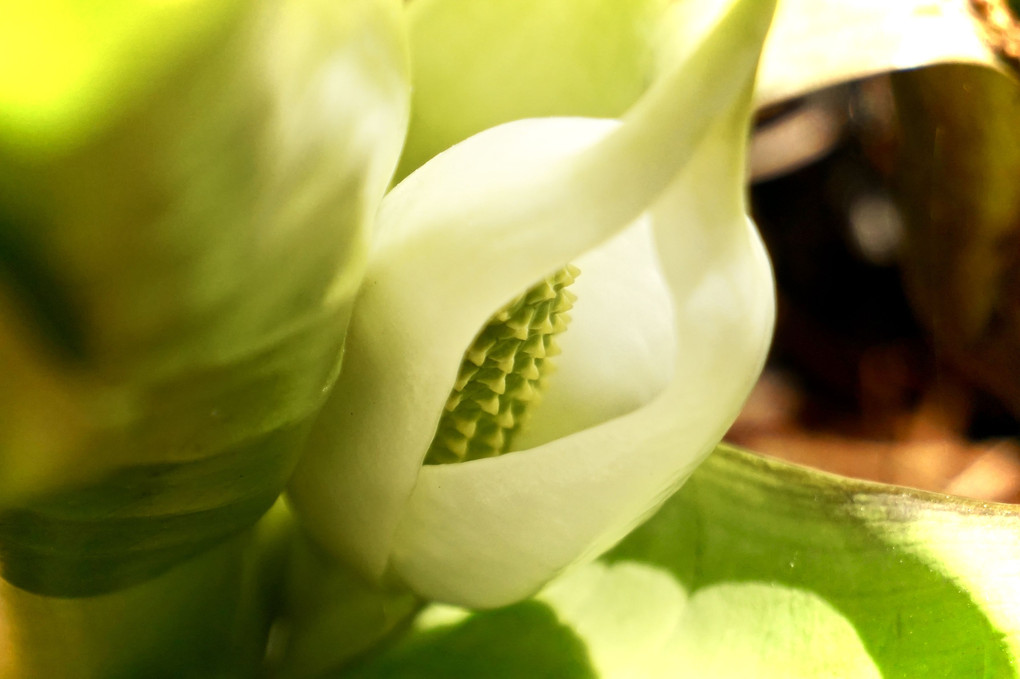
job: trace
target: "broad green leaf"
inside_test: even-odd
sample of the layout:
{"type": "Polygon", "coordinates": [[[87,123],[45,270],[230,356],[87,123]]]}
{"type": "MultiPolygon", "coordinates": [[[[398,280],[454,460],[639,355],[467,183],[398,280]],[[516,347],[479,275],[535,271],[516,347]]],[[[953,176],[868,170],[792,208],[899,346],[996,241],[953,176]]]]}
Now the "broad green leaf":
{"type": "Polygon", "coordinates": [[[494,679],[597,679],[599,675],[591,665],[584,642],[569,626],[558,620],[554,609],[540,602],[528,601],[503,609],[473,614],[436,605],[420,616],[413,633],[383,654],[355,664],[347,670],[323,675],[323,679],[445,679],[451,677],[490,677],[494,679]]]}
{"type": "MultiPolygon", "coordinates": [[[[537,116],[570,115],[617,117],[636,101],[669,63],[690,25],[690,4],[652,0],[573,0],[550,3],[537,0],[492,0],[482,3],[465,0],[416,0],[407,6],[415,85],[409,138],[396,176],[403,177],[441,151],[478,132],[504,122],[537,116]]],[[[849,80],[935,63],[962,62],[1002,68],[968,0],[781,0],[764,50],[755,99],[760,106],[849,80]]]]}
{"type": "Polygon", "coordinates": [[[18,350],[0,355],[0,404],[27,403],[34,417],[0,421],[0,522],[3,576],[24,588],[62,594],[95,593],[140,580],[249,526],[274,502],[291,470],[309,421],[337,372],[346,323],[363,273],[372,219],[395,165],[406,124],[408,89],[400,4],[390,0],[252,4],[198,60],[184,62],[108,126],[60,153],[0,152],[0,343],[18,350]]]}
{"type": "Polygon", "coordinates": [[[39,679],[51,677],[65,679],[229,679],[243,679],[255,676],[264,656],[265,614],[254,583],[250,531],[234,537],[152,579],[98,596],[82,598],[51,597],[25,591],[5,581],[0,582],[0,676],[6,679],[39,679]]]}
{"type": "Polygon", "coordinates": [[[764,678],[813,677],[861,678],[966,677],[1015,677],[1020,663],[1020,617],[1017,566],[1020,561],[1020,511],[1014,508],[831,476],[721,446],[661,510],[600,560],[568,571],[528,602],[486,613],[436,604],[425,607],[404,637],[335,677],[394,677],[393,667],[414,668],[417,658],[428,659],[426,676],[461,676],[461,668],[477,663],[477,651],[444,644],[444,640],[484,628],[480,642],[497,647],[506,677],[554,676],[564,657],[529,656],[535,642],[509,621],[540,609],[573,635],[570,648],[582,643],[590,675],[605,679],[620,677],[764,678]]]}
{"type": "Polygon", "coordinates": [[[815,594],[770,583],[728,583],[707,587],[689,596],[670,573],[638,563],[620,562],[611,565],[593,564],[562,578],[536,598],[550,603],[556,614],[587,642],[589,654],[599,677],[640,677],[644,678],[697,677],[780,679],[790,677],[876,679],[880,676],[850,623],[815,594]]]}
{"type": "Polygon", "coordinates": [[[30,3],[6,0],[0,3],[0,102],[0,148],[29,153],[57,154],[86,141],[109,126],[124,108],[130,107],[174,73],[223,38],[231,22],[239,18],[242,4],[233,0],[189,0],[173,2],[154,0],[98,0],[90,3],[71,0],[37,0],[30,3]]]}
{"type": "Polygon", "coordinates": [[[637,560],[669,570],[690,592],[722,583],[761,582],[796,588],[818,595],[850,622],[884,677],[1014,677],[1020,650],[1020,598],[1016,576],[1020,555],[1020,513],[1015,508],[836,477],[723,447],[712,456],[655,518],[637,530],[605,558],[609,562],[637,560]]]}
{"type": "Polygon", "coordinates": [[[291,486],[293,502],[308,531],[325,551],[356,566],[370,581],[397,580],[424,597],[490,607],[525,597],[572,562],[588,559],[615,543],[672,491],[722,436],[754,381],[767,349],[773,313],[771,270],[743,204],[743,160],[751,82],[770,9],[767,3],[733,2],[704,6],[692,3],[689,43],[675,54],[675,66],[618,123],[578,118],[531,119],[492,128],[446,151],[403,181],[384,200],[365,284],[359,295],[346,347],[345,367],[324,409],[291,486]],[[422,465],[466,347],[494,312],[541,277],[603,244],[647,210],[672,307],[674,368],[668,386],[638,409],[512,454],[455,465],[422,465]]]}
{"type": "Polygon", "coordinates": [[[575,115],[616,118],[625,113],[653,80],[658,20],[668,4],[663,0],[567,0],[553,3],[536,0],[493,0],[481,3],[468,0],[415,0],[408,8],[414,91],[409,139],[397,175],[404,176],[441,151],[478,132],[511,120],[540,116],[575,115]]]}
{"type": "Polygon", "coordinates": [[[0,410],[5,416],[0,428],[0,509],[28,497],[52,484],[54,479],[65,479],[74,474],[63,467],[74,457],[74,451],[93,435],[92,426],[80,401],[79,385],[69,383],[59,366],[52,363],[46,351],[21,318],[8,291],[0,286],[0,372],[4,377],[0,386],[0,410]]]}

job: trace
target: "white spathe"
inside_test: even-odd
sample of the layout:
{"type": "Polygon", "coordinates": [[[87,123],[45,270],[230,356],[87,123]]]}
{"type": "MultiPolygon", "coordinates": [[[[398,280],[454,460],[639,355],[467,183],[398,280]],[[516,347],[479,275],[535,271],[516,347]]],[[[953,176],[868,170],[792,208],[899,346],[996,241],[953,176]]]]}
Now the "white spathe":
{"type": "Polygon", "coordinates": [[[562,351],[553,361],[554,371],[547,379],[548,384],[537,407],[530,412],[528,422],[511,444],[512,451],[528,449],[630,412],[647,403],[668,385],[673,375],[674,322],[669,292],[658,259],[651,221],[646,215],[619,235],[573,261],[582,273],[569,288],[577,297],[570,314],[569,330],[555,338],[562,351]]]}
{"type": "MultiPolygon", "coordinates": [[[[440,154],[396,187],[383,201],[374,248],[346,341],[344,369],[317,424],[292,486],[292,500],[310,536],[328,553],[351,564],[375,582],[399,580],[423,597],[475,607],[499,606],[530,595],[558,573],[607,549],[655,509],[714,447],[739,410],[765,359],[775,314],[772,275],[765,253],[743,207],[744,155],[752,78],[771,10],[770,3],[742,0],[705,7],[712,16],[673,72],[656,85],[620,122],[574,118],[528,119],[490,129],[440,154]],[[643,252],[611,237],[644,219],[647,256],[649,229],[665,275],[652,285],[645,277],[623,276],[618,285],[636,285],[624,298],[657,288],[662,305],[635,305],[630,316],[613,320],[639,328],[651,318],[650,352],[628,359],[655,378],[643,394],[619,399],[603,421],[558,422],[560,436],[504,456],[454,465],[422,466],[465,349],[493,312],[544,275],[605,246],[622,248],[616,258],[643,252]],[[671,339],[664,356],[661,337],[671,339]]],[[[579,416],[592,414],[585,404],[607,382],[593,369],[593,383],[566,379],[557,398],[575,401],[579,416]]],[[[606,361],[597,341],[587,338],[563,364],[577,378],[577,363],[606,361]]],[[[579,315],[604,313],[578,304],[579,315]]]]}

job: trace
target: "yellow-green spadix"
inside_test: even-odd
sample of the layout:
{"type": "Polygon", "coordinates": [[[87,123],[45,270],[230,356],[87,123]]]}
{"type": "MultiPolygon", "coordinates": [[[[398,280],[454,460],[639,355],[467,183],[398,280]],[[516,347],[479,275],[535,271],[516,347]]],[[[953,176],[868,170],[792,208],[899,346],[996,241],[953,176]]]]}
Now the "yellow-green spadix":
{"type": "Polygon", "coordinates": [[[366,278],[358,296],[346,344],[343,367],[292,483],[291,497],[309,535],[322,549],[380,583],[398,582],[427,598],[475,607],[498,606],[526,597],[569,566],[595,556],[619,540],[675,490],[722,437],[757,377],[768,346],[775,309],[771,270],[756,231],[744,212],[743,159],[754,71],[772,3],[738,0],[712,4],[692,27],[675,66],[619,121],[567,118],[530,119],[495,127],[441,153],[398,185],[383,201],[366,278]],[[423,465],[468,347],[490,317],[512,299],[567,262],[578,265],[577,300],[547,392],[509,454],[457,463],[423,465]]]}

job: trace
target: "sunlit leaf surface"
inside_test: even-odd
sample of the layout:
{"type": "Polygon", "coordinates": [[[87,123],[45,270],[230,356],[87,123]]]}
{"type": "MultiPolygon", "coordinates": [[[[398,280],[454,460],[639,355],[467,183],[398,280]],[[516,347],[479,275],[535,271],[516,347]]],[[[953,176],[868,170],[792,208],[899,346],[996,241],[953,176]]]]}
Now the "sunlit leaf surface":
{"type": "Polygon", "coordinates": [[[477,660],[476,651],[458,648],[451,640],[471,635],[481,644],[499,650],[501,677],[556,676],[566,666],[576,676],[621,677],[1016,677],[1020,623],[1016,580],[1020,549],[1020,513],[1014,508],[840,478],[721,446],[660,512],[599,561],[567,573],[530,601],[506,609],[477,613],[436,604],[423,610],[408,634],[387,649],[337,677],[454,676],[477,660]],[[527,615],[543,620],[550,634],[538,638],[519,624],[527,615]],[[553,632],[572,635],[559,654],[548,653],[553,632]],[[419,674],[398,673],[414,666],[419,674]],[[578,640],[587,652],[577,656],[578,640]]]}

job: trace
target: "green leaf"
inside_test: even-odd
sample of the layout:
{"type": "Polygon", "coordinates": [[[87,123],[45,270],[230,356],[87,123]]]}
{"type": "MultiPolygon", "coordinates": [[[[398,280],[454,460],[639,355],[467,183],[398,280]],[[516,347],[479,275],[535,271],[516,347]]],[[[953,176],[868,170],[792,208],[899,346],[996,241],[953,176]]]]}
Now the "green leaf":
{"type": "MultiPolygon", "coordinates": [[[[563,0],[553,3],[536,0],[417,0],[407,5],[415,86],[409,136],[396,177],[402,178],[441,151],[491,126],[524,118],[560,115],[618,117],[641,96],[684,42],[685,26],[689,26],[690,3],[655,0],[563,0]]],[[[967,0],[781,0],[765,50],[756,95],[758,104],[768,104],[826,86],[893,70],[913,68],[931,63],[966,62],[999,67],[999,62],[982,37],[982,30],[967,0]]]]}
{"type": "Polygon", "coordinates": [[[668,3],[663,0],[565,0],[553,3],[536,0],[492,0],[482,3],[467,0],[415,0],[408,8],[414,89],[409,137],[397,175],[402,178],[437,153],[478,132],[511,120],[541,116],[574,115],[615,118],[623,114],[654,78],[656,23],[668,3]]]}
{"type": "Polygon", "coordinates": [[[242,3],[231,0],[192,0],[184,2],[105,0],[78,2],[71,0],[44,0],[28,3],[6,0],[0,3],[0,62],[5,66],[0,72],[0,146],[30,153],[52,154],[84,142],[110,125],[120,114],[187,62],[224,37],[226,27],[241,14],[242,3]]]}
{"type": "Polygon", "coordinates": [[[308,427],[339,367],[345,328],[365,267],[371,224],[398,157],[407,121],[408,88],[401,8],[394,0],[317,1],[304,3],[271,2],[252,4],[198,60],[181,64],[129,110],[62,153],[11,151],[0,144],[0,343],[17,351],[0,354],[0,404],[27,402],[32,417],[0,422],[0,510],[3,576],[36,591],[74,595],[105,591],[146,577],[253,524],[282,491],[308,427]]]}
{"type": "MultiPolygon", "coordinates": [[[[845,677],[849,679],[872,677],[1015,677],[1020,663],[1020,594],[1015,571],[1020,560],[1020,512],[1016,508],[836,477],[721,446],[661,510],[600,560],[571,570],[528,602],[500,610],[506,617],[541,602],[585,644],[590,665],[598,677],[845,677]]],[[[432,619],[443,620],[446,634],[482,619],[495,620],[493,615],[433,604],[424,610],[405,637],[366,661],[354,676],[373,678],[397,659],[409,667],[418,654],[435,659],[436,648],[426,631],[432,619]]],[[[509,648],[527,654],[526,636],[505,623],[493,635],[502,658],[509,648]]],[[[473,662],[463,650],[449,648],[443,668],[448,676],[460,676],[460,662],[473,662]]],[[[515,664],[506,676],[527,677],[542,670],[515,664]]]]}
{"type": "Polygon", "coordinates": [[[770,583],[810,591],[825,600],[853,625],[883,676],[1014,677],[1020,638],[1020,596],[1015,575],[1020,552],[1020,513],[1014,508],[835,477],[723,447],[718,450],[654,519],[637,530],[607,556],[607,561],[638,560],[667,569],[691,591],[729,581],[770,583]]]}
{"type": "Polygon", "coordinates": [[[511,607],[466,616],[458,610],[435,606],[419,617],[414,634],[382,655],[344,671],[327,676],[348,679],[388,678],[393,679],[445,679],[449,677],[490,677],[494,679],[594,679],[598,677],[589,662],[584,644],[570,628],[558,620],[554,611],[538,601],[529,601],[511,607]]]}
{"type": "Polygon", "coordinates": [[[639,677],[650,679],[688,676],[725,678],[846,677],[865,679],[880,676],[850,623],[816,594],[771,583],[721,583],[689,594],[669,572],[637,562],[623,561],[607,565],[599,563],[586,566],[560,579],[536,597],[552,606],[561,621],[571,626],[587,642],[589,654],[599,677],[639,677]]]}
{"type": "Polygon", "coordinates": [[[0,646],[0,675],[7,679],[35,679],[45,677],[72,679],[240,679],[256,676],[265,654],[264,641],[268,620],[256,579],[258,567],[253,558],[251,532],[247,531],[149,580],[99,596],[79,598],[52,597],[28,592],[6,581],[0,581],[0,646]]]}

